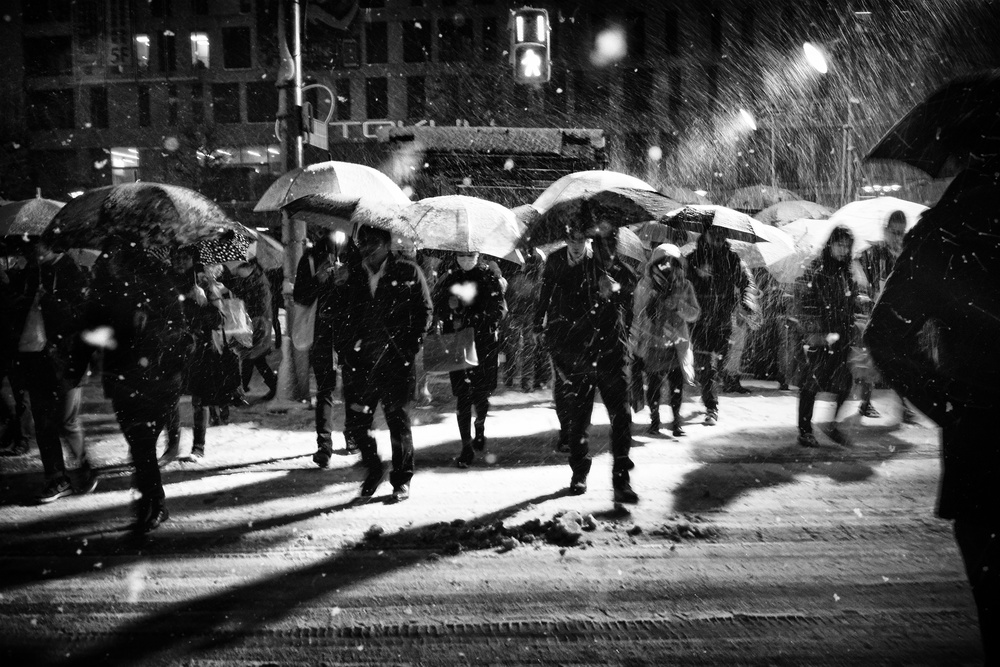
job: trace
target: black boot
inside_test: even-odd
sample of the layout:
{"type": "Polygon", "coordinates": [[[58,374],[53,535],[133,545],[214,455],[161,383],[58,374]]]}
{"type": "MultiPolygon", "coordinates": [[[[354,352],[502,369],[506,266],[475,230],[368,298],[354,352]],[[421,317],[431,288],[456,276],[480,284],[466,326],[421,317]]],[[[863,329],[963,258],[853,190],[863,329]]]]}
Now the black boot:
{"type": "Polygon", "coordinates": [[[472,445],[475,450],[481,452],[486,449],[485,424],[485,418],[482,419],[478,418],[475,421],[475,436],[472,442],[472,445]]]}
{"type": "Polygon", "coordinates": [[[679,408],[673,408],[672,436],[676,437],[680,437],[685,435],[685,433],[681,426],[680,412],[679,408]]]}
{"type": "Polygon", "coordinates": [[[639,502],[639,498],[630,485],[630,470],[634,465],[626,456],[622,459],[616,459],[614,465],[612,474],[613,496],[614,502],[625,504],[635,504],[639,502]]]}
{"type": "Polygon", "coordinates": [[[592,465],[592,459],[586,459],[572,468],[572,475],[569,487],[569,493],[572,495],[581,495],[585,493],[587,489],[587,477],[592,465]]]}
{"type": "Polygon", "coordinates": [[[661,426],[660,416],[658,406],[650,406],[650,424],[646,432],[653,435],[659,434],[661,426]]]}
{"type": "Polygon", "coordinates": [[[277,390],[277,378],[272,376],[267,383],[268,389],[267,393],[264,394],[261,399],[263,401],[269,401],[275,398],[277,390]]]}
{"type": "Polygon", "coordinates": [[[459,456],[456,460],[456,466],[460,468],[468,468],[474,459],[474,451],[472,445],[472,439],[470,422],[471,418],[471,414],[466,414],[458,413],[457,418],[462,446],[462,450],[459,456]]]}

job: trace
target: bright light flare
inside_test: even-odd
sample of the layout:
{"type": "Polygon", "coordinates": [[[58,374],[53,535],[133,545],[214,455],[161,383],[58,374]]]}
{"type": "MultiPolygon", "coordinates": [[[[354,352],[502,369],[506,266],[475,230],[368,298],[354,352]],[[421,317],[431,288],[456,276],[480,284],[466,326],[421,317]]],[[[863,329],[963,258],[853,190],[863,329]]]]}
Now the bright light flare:
{"type": "Polygon", "coordinates": [[[594,66],[606,66],[619,61],[627,55],[627,43],[624,31],[621,27],[614,27],[605,30],[598,34],[595,40],[594,49],[589,57],[594,66]]]}
{"type": "Polygon", "coordinates": [[[828,61],[821,49],[809,42],[803,43],[803,51],[807,64],[820,74],[826,74],[829,69],[828,61]]]}
{"type": "Polygon", "coordinates": [[[742,122],[752,131],[756,131],[758,127],[754,117],[748,110],[741,108],[739,111],[739,116],[742,122]]]}
{"type": "Polygon", "coordinates": [[[466,305],[471,304],[475,299],[477,291],[476,284],[473,282],[468,282],[466,283],[457,283],[450,288],[451,293],[462,301],[466,305]]]}

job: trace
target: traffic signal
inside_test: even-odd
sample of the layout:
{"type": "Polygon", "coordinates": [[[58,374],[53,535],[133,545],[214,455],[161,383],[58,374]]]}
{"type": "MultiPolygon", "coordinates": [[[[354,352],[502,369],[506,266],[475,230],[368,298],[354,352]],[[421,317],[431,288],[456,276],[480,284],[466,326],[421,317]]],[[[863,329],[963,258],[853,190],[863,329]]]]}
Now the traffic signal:
{"type": "Polygon", "coordinates": [[[515,82],[525,84],[536,84],[548,82],[551,76],[550,59],[550,34],[547,10],[524,7],[512,12],[511,37],[511,46],[510,50],[515,82]]]}

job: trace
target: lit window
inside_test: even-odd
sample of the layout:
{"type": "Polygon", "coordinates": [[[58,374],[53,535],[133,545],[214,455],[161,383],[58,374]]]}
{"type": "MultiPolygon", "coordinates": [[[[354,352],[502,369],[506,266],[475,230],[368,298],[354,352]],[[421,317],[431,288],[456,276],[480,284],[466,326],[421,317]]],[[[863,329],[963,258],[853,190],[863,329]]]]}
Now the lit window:
{"type": "Polygon", "coordinates": [[[140,71],[145,71],[149,67],[150,49],[150,39],[148,34],[138,34],[135,38],[135,49],[137,65],[140,71]]]}
{"type": "Polygon", "coordinates": [[[196,68],[209,68],[209,39],[207,33],[199,32],[194,32],[190,34],[191,44],[191,50],[192,66],[196,68]]]}
{"type": "Polygon", "coordinates": [[[126,183],[131,183],[136,181],[138,177],[139,155],[137,148],[131,147],[113,147],[110,151],[111,156],[112,178],[112,183],[116,185],[126,183]]]}

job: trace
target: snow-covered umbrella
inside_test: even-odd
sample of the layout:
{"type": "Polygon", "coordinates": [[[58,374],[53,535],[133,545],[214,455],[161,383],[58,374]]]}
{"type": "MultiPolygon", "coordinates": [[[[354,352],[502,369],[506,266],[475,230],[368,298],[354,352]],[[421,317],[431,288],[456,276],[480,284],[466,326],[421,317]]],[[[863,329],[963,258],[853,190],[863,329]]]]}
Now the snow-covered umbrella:
{"type": "Polygon", "coordinates": [[[835,212],[828,207],[806,200],[789,200],[779,202],[765,208],[753,215],[754,219],[772,226],[779,227],[799,219],[811,219],[822,220],[827,219],[835,212]]]}
{"type": "Polygon", "coordinates": [[[591,170],[572,173],[560,178],[547,187],[531,205],[538,211],[544,213],[558,203],[563,201],[574,200],[586,195],[614,188],[627,188],[653,192],[657,190],[644,181],[623,173],[605,170],[591,170]]]}
{"type": "Polygon", "coordinates": [[[346,204],[355,204],[362,196],[403,207],[411,201],[395,182],[383,173],[366,165],[337,161],[328,161],[288,171],[276,180],[268,189],[255,206],[254,211],[279,211],[287,203],[305,195],[320,194],[342,201],[346,204]]]}
{"type": "Polygon", "coordinates": [[[39,197],[29,199],[4,203],[0,208],[0,237],[10,237],[37,236],[41,234],[65,203],[39,197]]]}
{"type": "Polygon", "coordinates": [[[704,233],[709,227],[715,227],[720,229],[724,232],[727,239],[742,241],[752,243],[763,240],[758,235],[754,225],[755,221],[748,215],[724,206],[710,205],[690,205],[674,210],[659,220],[660,222],[679,230],[696,234],[704,233]]]}
{"type": "Polygon", "coordinates": [[[785,189],[769,185],[754,185],[737,189],[728,200],[726,205],[730,208],[742,211],[751,211],[755,212],[782,201],[802,200],[800,196],[795,193],[785,189]]]}
{"type": "Polygon", "coordinates": [[[521,235],[521,228],[513,211],[497,203],[479,198],[462,195],[447,195],[424,199],[403,208],[399,214],[403,235],[412,238],[417,248],[459,252],[477,252],[499,258],[509,258],[515,262],[517,255],[513,253],[521,235]]]}
{"type": "Polygon", "coordinates": [[[928,207],[921,204],[892,197],[876,197],[851,202],[837,210],[828,218],[831,223],[847,225],[854,232],[856,239],[866,244],[884,240],[884,228],[889,216],[893,211],[900,210],[906,215],[906,230],[911,229],[918,221],[920,216],[928,207]]]}
{"type": "Polygon", "coordinates": [[[708,197],[688,188],[680,186],[667,184],[660,186],[659,192],[683,205],[694,204],[708,205],[713,203],[708,197]]]}

